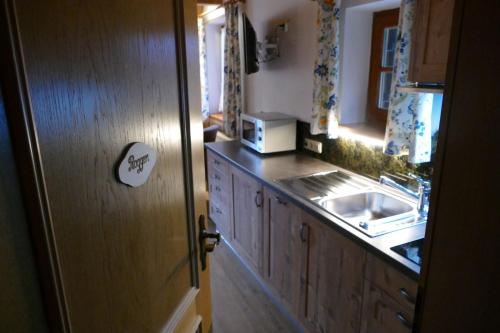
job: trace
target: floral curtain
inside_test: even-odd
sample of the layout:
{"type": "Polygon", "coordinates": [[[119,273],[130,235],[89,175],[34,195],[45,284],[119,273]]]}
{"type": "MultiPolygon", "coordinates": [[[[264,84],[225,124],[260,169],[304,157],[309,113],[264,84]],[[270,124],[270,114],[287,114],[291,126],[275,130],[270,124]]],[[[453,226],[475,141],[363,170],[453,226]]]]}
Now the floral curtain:
{"type": "Polygon", "coordinates": [[[431,120],[432,114],[432,103],[433,95],[422,93],[406,93],[400,91],[400,87],[407,85],[407,79],[411,45],[411,35],[414,18],[415,9],[417,0],[402,0],[400,8],[399,28],[393,72],[393,77],[385,138],[385,142],[384,153],[391,155],[409,155],[409,163],[421,163],[430,161],[432,148],[431,120]]]}
{"type": "Polygon", "coordinates": [[[204,120],[209,117],[209,99],[208,88],[207,65],[206,38],[206,34],[205,23],[202,18],[198,18],[198,34],[199,38],[200,68],[200,75],[201,97],[201,109],[202,115],[204,120]]]}
{"type": "Polygon", "coordinates": [[[316,0],[319,6],[318,13],[317,41],[318,45],[318,52],[315,63],[314,72],[313,111],[311,126],[311,134],[327,133],[329,138],[338,138],[338,122],[339,110],[338,106],[339,102],[338,98],[339,94],[339,60],[340,56],[339,51],[340,33],[339,28],[341,0],[316,0]]]}
{"type": "Polygon", "coordinates": [[[224,131],[228,136],[237,137],[240,135],[240,116],[242,109],[241,83],[239,35],[238,30],[239,5],[238,1],[228,1],[224,3],[225,11],[225,26],[224,59],[224,104],[223,108],[224,126],[224,131]]]}

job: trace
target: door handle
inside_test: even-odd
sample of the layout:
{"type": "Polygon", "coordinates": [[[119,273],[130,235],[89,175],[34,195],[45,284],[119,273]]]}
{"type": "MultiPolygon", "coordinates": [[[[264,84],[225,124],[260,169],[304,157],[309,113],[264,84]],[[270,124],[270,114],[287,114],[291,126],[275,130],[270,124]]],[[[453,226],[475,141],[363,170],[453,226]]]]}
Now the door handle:
{"type": "Polygon", "coordinates": [[[309,229],[307,224],[306,223],[302,223],[300,227],[300,238],[302,242],[306,242],[308,238],[308,233],[309,229]]]}
{"type": "Polygon", "coordinates": [[[413,324],[400,312],[397,312],[396,314],[396,318],[400,321],[402,325],[411,330],[413,328],[413,324]]]}
{"type": "Polygon", "coordinates": [[[256,196],[255,194],[254,201],[257,208],[258,206],[258,208],[262,207],[263,200],[262,196],[262,192],[260,191],[256,191],[256,196]]]}
{"type": "Polygon", "coordinates": [[[198,240],[200,248],[200,259],[202,267],[202,271],[206,270],[207,264],[207,253],[213,252],[215,248],[220,242],[221,237],[219,232],[212,233],[208,232],[205,225],[205,215],[200,215],[198,223],[199,225],[199,235],[198,240]],[[207,239],[215,240],[215,242],[206,242],[207,239]]]}

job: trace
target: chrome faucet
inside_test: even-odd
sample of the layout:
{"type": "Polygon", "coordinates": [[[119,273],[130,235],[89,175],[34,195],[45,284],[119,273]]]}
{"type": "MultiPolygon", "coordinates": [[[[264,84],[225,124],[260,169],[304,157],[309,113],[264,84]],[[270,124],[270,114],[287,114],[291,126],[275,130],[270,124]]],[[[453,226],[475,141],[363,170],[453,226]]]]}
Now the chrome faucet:
{"type": "Polygon", "coordinates": [[[429,202],[431,189],[431,185],[430,181],[425,180],[419,176],[409,173],[408,177],[415,180],[418,184],[418,190],[419,191],[415,192],[400,184],[390,178],[386,176],[381,176],[379,181],[381,185],[386,185],[392,187],[401,191],[417,199],[417,210],[420,218],[427,219],[428,212],[429,208],[429,202]]]}

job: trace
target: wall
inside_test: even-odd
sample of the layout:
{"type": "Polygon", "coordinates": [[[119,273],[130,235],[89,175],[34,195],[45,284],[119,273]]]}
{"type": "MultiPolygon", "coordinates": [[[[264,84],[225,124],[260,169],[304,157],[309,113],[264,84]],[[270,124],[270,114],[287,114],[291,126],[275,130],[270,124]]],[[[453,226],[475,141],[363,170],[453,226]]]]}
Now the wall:
{"type": "Polygon", "coordinates": [[[29,234],[23,209],[17,176],[13,159],[10,140],[6,120],[2,97],[0,92],[0,159],[2,163],[0,169],[0,283],[1,287],[0,298],[0,331],[12,333],[31,332],[47,332],[39,288],[37,280],[37,274],[33,258],[29,234]]]}
{"type": "Polygon", "coordinates": [[[378,146],[371,146],[364,143],[346,138],[341,138],[333,140],[327,138],[325,134],[319,135],[311,135],[309,129],[309,124],[304,122],[298,122],[297,146],[299,150],[314,157],[363,175],[377,180],[383,173],[400,174],[414,173],[428,179],[432,174],[432,163],[425,163],[417,165],[409,164],[406,156],[390,156],[383,153],[382,147],[378,146]],[[322,154],[313,153],[303,148],[304,138],[310,138],[322,142],[323,146],[323,150],[322,154]]]}
{"type": "MultiPolygon", "coordinates": [[[[281,58],[266,64],[261,64],[261,69],[258,73],[246,76],[247,112],[274,111],[286,113],[296,117],[300,120],[298,128],[298,146],[301,150],[303,138],[310,137],[323,142],[324,154],[311,154],[323,160],[377,179],[383,172],[398,173],[418,172],[428,177],[432,172],[431,163],[415,166],[408,164],[406,157],[394,157],[383,154],[381,146],[368,146],[363,143],[344,138],[333,140],[327,139],[325,135],[311,136],[309,130],[312,102],[313,78],[312,74],[316,52],[316,25],[317,5],[314,1],[296,0],[254,0],[247,3],[246,12],[256,31],[258,39],[262,41],[275,25],[289,20],[289,32],[280,32],[280,44],[281,58]]],[[[342,121],[346,123],[356,123],[364,118],[368,80],[369,62],[369,55],[371,44],[372,12],[397,7],[400,0],[347,0],[343,2],[342,13],[347,14],[356,21],[346,25],[341,20],[341,31],[345,30],[350,39],[345,39],[341,32],[341,42],[343,57],[341,61],[341,109],[348,109],[349,115],[342,115],[342,121]],[[355,26],[356,22],[361,24],[361,28],[355,26]]],[[[433,125],[438,124],[442,99],[442,95],[434,99],[433,125]]]]}
{"type": "Polygon", "coordinates": [[[207,62],[207,73],[209,93],[209,109],[210,113],[215,113],[219,112],[219,108],[221,88],[221,42],[220,33],[221,25],[216,23],[209,23],[206,27],[206,40],[207,62]]]}
{"type": "MultiPolygon", "coordinates": [[[[305,122],[309,122],[311,118],[314,64],[316,53],[316,31],[317,5],[315,1],[295,0],[254,0],[247,3],[246,12],[256,31],[259,41],[263,41],[266,35],[272,31],[276,24],[289,20],[289,32],[279,32],[281,58],[262,65],[259,72],[246,77],[247,112],[274,111],[290,114],[305,122]]],[[[353,21],[344,26],[344,20],[341,21],[341,30],[349,34],[350,38],[345,41],[341,32],[341,43],[343,55],[341,62],[341,107],[350,111],[341,117],[344,123],[354,123],[362,121],[365,114],[371,40],[371,28],[372,12],[396,7],[400,0],[345,0],[342,5],[342,17],[346,12],[353,21]]]]}
{"type": "Polygon", "coordinates": [[[341,49],[342,55],[341,59],[340,78],[342,84],[340,88],[340,93],[341,124],[350,124],[364,122],[366,113],[368,84],[370,65],[371,37],[372,29],[373,15],[371,11],[350,9],[352,10],[343,10],[346,19],[342,21],[341,29],[349,36],[348,40],[343,39],[344,34],[341,34],[342,45],[341,49]]]}
{"type": "Polygon", "coordinates": [[[314,59],[316,52],[316,22],[317,6],[315,2],[303,0],[253,0],[246,3],[246,12],[256,31],[258,40],[263,41],[266,35],[272,31],[276,25],[285,21],[289,21],[289,32],[279,32],[281,58],[266,64],[261,64],[260,72],[247,76],[246,81],[246,102],[247,112],[272,111],[287,113],[309,123],[312,106],[313,76],[314,59]]]}
{"type": "Polygon", "coordinates": [[[371,51],[371,41],[373,18],[373,13],[399,7],[400,0],[351,0],[342,2],[340,27],[341,33],[341,49],[342,55],[340,61],[340,97],[339,101],[341,113],[340,116],[340,123],[344,125],[360,123],[365,122],[366,114],[371,51]]]}

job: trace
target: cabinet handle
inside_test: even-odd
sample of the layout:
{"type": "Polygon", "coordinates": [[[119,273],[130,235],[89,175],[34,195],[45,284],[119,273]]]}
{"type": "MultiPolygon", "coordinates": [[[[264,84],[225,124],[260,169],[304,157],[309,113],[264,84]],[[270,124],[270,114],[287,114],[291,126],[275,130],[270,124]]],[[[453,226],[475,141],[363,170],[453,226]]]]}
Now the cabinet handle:
{"type": "Polygon", "coordinates": [[[416,302],[416,301],[415,297],[411,296],[409,293],[405,288],[401,288],[400,291],[401,296],[407,301],[412,304],[414,305],[416,302]]]}
{"type": "Polygon", "coordinates": [[[215,160],[213,161],[215,165],[220,165],[220,162],[217,160],[215,160]]]}
{"type": "Polygon", "coordinates": [[[277,196],[276,195],[275,200],[278,204],[285,205],[286,207],[287,203],[287,202],[282,200],[282,199],[277,196]]]}
{"type": "Polygon", "coordinates": [[[413,327],[412,323],[400,312],[397,312],[396,314],[396,318],[407,328],[412,329],[413,327]]]}
{"type": "Polygon", "coordinates": [[[215,189],[217,192],[220,192],[221,190],[222,189],[218,186],[216,186],[215,189]]]}
{"type": "Polygon", "coordinates": [[[308,237],[308,225],[306,223],[302,223],[300,227],[300,238],[302,242],[306,242],[308,237]]]}
{"type": "Polygon", "coordinates": [[[216,174],[215,173],[214,178],[217,180],[221,180],[220,176],[216,174]]]}
{"type": "Polygon", "coordinates": [[[256,191],[256,196],[255,194],[254,200],[256,207],[260,208],[261,206],[262,208],[262,203],[263,199],[262,198],[261,191],[256,191]]]}

